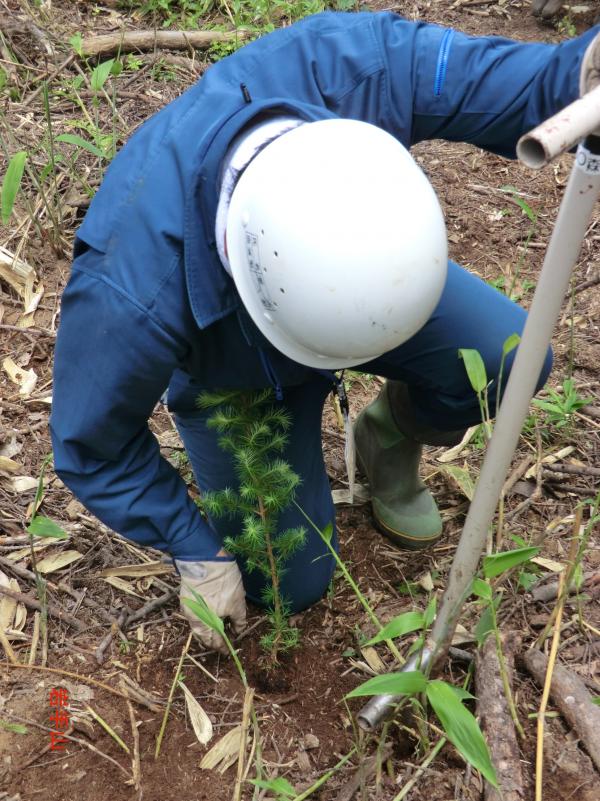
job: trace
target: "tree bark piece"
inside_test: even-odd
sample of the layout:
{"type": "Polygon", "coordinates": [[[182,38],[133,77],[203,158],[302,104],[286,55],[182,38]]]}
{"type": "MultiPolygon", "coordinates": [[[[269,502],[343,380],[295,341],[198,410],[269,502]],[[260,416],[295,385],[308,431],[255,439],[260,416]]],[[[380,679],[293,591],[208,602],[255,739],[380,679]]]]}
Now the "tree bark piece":
{"type": "Polygon", "coordinates": [[[119,51],[121,53],[136,51],[145,51],[161,48],[176,50],[206,49],[214,43],[230,42],[245,39],[249,35],[244,31],[221,32],[217,31],[149,31],[123,31],[115,33],[84,38],[82,42],[82,51],[85,56],[95,56],[119,51]]]}
{"type": "MultiPolygon", "coordinates": [[[[600,770],[600,739],[597,734],[600,730],[600,707],[593,705],[591,696],[584,683],[580,678],[564,667],[557,664],[554,668],[550,691],[550,695],[568,724],[573,728],[580,738],[598,770],[600,770]]],[[[527,650],[522,657],[525,666],[534,679],[540,686],[544,685],[548,661],[546,656],[538,650],[527,650]]]]}
{"type": "MultiPolygon", "coordinates": [[[[477,709],[498,779],[499,791],[486,782],[484,793],[485,801],[523,801],[524,795],[519,746],[503,687],[494,637],[489,635],[477,660],[476,679],[477,709]]],[[[514,652],[516,645],[516,637],[507,636],[504,653],[509,682],[512,689],[512,677],[514,670],[514,652]]]]}

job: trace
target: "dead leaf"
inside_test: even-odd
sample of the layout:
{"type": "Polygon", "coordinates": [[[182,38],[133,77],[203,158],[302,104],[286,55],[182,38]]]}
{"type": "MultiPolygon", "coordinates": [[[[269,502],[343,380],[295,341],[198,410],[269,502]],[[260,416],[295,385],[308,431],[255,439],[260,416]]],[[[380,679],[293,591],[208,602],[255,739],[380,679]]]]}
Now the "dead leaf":
{"type": "Polygon", "coordinates": [[[30,280],[35,278],[35,271],[28,263],[15,257],[15,255],[2,246],[0,246],[0,277],[8,284],[24,299],[25,287],[28,277],[30,280]]]}
{"type": "Polygon", "coordinates": [[[369,667],[377,674],[386,672],[387,668],[379,656],[375,648],[370,646],[361,648],[361,652],[369,667]]]}
{"type": "Polygon", "coordinates": [[[370,676],[374,676],[378,674],[366,661],[350,658],[349,663],[352,667],[370,676]]]}
{"type": "MultiPolygon", "coordinates": [[[[16,611],[17,603],[14,599],[4,595],[0,595],[0,627],[5,633],[7,629],[12,628],[13,619],[16,611]]],[[[20,591],[19,586],[15,579],[11,579],[2,571],[0,571],[0,585],[9,589],[20,591]]]]}
{"type": "Polygon", "coordinates": [[[461,624],[458,624],[454,633],[451,644],[455,646],[458,645],[474,642],[475,640],[474,636],[461,624]]]}
{"type": "Polygon", "coordinates": [[[368,489],[362,485],[355,483],[353,489],[353,496],[351,500],[349,489],[337,489],[332,491],[332,497],[335,505],[341,505],[343,504],[355,506],[361,505],[367,503],[370,499],[370,494],[368,489]]]}
{"type": "Polygon", "coordinates": [[[479,426],[479,425],[472,427],[467,430],[460,443],[453,447],[443,452],[437,459],[438,462],[443,463],[447,463],[452,461],[459,456],[459,455],[473,437],[479,426]]]}
{"type": "Polygon", "coordinates": [[[318,737],[312,733],[308,732],[302,739],[302,744],[305,750],[312,750],[318,748],[320,744],[318,737]]]}
{"type": "Polygon", "coordinates": [[[123,577],[121,576],[135,577],[152,576],[165,574],[174,572],[173,566],[161,561],[148,562],[130,565],[123,565],[106,569],[95,575],[95,577],[105,578],[114,576],[123,577]]]}
{"type": "Polygon", "coordinates": [[[242,725],[238,724],[223,736],[205,755],[201,761],[199,767],[206,770],[218,769],[222,773],[235,762],[238,758],[242,734],[242,725]]]}
{"type": "Polygon", "coordinates": [[[15,631],[21,632],[24,628],[27,621],[27,609],[24,604],[18,603],[12,628],[14,632],[15,631]]]}
{"type": "Polygon", "coordinates": [[[17,473],[23,470],[23,466],[11,459],[4,456],[0,456],[0,471],[8,472],[13,473],[17,473]]]}
{"type": "Polygon", "coordinates": [[[38,479],[28,476],[17,476],[7,480],[7,482],[12,491],[20,494],[37,488],[38,484],[38,479]]]}
{"type": "Polygon", "coordinates": [[[25,398],[30,396],[37,382],[38,377],[33,369],[25,370],[17,365],[10,357],[6,357],[1,364],[3,368],[13,382],[19,386],[19,394],[25,398]]]}
{"type": "Polygon", "coordinates": [[[26,291],[24,315],[33,317],[33,314],[37,308],[45,291],[43,284],[40,284],[34,293],[32,285],[31,289],[26,285],[26,291]]]}
{"type": "Polygon", "coordinates": [[[71,549],[48,556],[41,560],[37,565],[38,572],[43,573],[48,573],[56,571],[81,558],[84,555],[76,550],[71,549]]]}
{"type": "Polygon", "coordinates": [[[434,585],[432,577],[430,572],[426,572],[422,577],[417,580],[417,584],[422,587],[425,592],[430,592],[434,590],[434,585]]]}
{"type": "MultiPolygon", "coordinates": [[[[23,443],[18,441],[17,440],[17,433],[11,433],[9,439],[5,439],[0,446],[0,456],[2,456],[11,459],[23,450],[23,443]]],[[[3,436],[7,436],[7,434],[3,432],[3,436]]]]}
{"type": "MultiPolygon", "coordinates": [[[[541,464],[554,464],[568,456],[575,450],[574,446],[568,446],[555,452],[554,454],[550,454],[542,459],[541,464]]],[[[537,468],[537,465],[534,465],[526,472],[524,478],[526,479],[535,477],[537,468]]]]}
{"type": "MultiPolygon", "coordinates": [[[[11,551],[4,557],[8,560],[15,563],[21,560],[21,559],[29,557],[31,553],[31,546],[28,545],[11,551]]],[[[46,538],[41,541],[34,538],[35,545],[33,547],[34,552],[36,555],[42,551],[56,545],[56,541],[46,538]]]]}
{"type": "Polygon", "coordinates": [[[463,468],[453,465],[446,465],[442,468],[442,472],[446,473],[451,480],[466,497],[470,502],[473,498],[475,487],[474,482],[465,463],[463,468]]]}
{"type": "Polygon", "coordinates": [[[136,597],[146,600],[144,596],[138,593],[132,588],[131,583],[124,580],[116,576],[105,577],[104,579],[107,583],[121,591],[136,597]]]}
{"type": "Polygon", "coordinates": [[[543,557],[533,557],[530,561],[552,572],[559,573],[563,571],[565,567],[562,563],[543,557]]]}
{"type": "Polygon", "coordinates": [[[187,711],[198,741],[203,745],[207,744],[213,736],[213,727],[210,719],[202,707],[184,683],[180,682],[181,689],[183,690],[185,697],[187,711]]]}

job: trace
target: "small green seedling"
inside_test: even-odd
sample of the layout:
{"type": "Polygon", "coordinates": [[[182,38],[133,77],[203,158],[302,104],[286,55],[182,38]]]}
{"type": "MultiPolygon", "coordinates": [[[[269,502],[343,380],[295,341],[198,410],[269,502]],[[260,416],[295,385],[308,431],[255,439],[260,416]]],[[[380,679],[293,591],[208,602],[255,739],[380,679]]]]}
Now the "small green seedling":
{"type": "Polygon", "coordinates": [[[568,378],[563,381],[562,387],[558,389],[547,388],[549,400],[534,398],[531,404],[545,413],[544,424],[551,429],[566,434],[571,432],[575,413],[584,406],[591,403],[593,399],[580,396],[572,379],[568,378]]]}
{"type": "MultiPolygon", "coordinates": [[[[488,379],[485,364],[479,351],[472,349],[458,349],[459,357],[463,360],[469,381],[478,398],[485,438],[490,440],[492,432],[492,424],[489,406],[488,390],[490,383],[488,379]]],[[[496,413],[500,404],[500,396],[506,360],[509,354],[518,346],[520,339],[519,334],[513,333],[502,344],[502,353],[497,383],[496,402],[496,413]]]]}

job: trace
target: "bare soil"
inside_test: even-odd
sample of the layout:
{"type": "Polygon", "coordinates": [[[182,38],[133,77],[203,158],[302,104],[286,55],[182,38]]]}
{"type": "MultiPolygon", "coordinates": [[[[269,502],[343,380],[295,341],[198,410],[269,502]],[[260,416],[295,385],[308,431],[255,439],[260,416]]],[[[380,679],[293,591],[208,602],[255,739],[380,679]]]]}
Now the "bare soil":
{"type": "MultiPolygon", "coordinates": [[[[236,767],[222,774],[198,768],[205,751],[192,731],[181,692],[176,693],[159,759],[153,755],[163,713],[133,704],[140,748],[141,784],[137,790],[130,784],[131,758],[84,710],[86,702],[132,748],[131,722],[125,700],[93,685],[86,691],[86,676],[118,689],[122,674],[165,701],[189,631],[174,599],[126,632],[126,641],[116,630],[100,667],[93,654],[111,627],[92,606],[81,605],[57,586],[64,583],[116,616],[125,605],[132,611],[176,585],[174,573],[125,579],[131,595],[98,576],[102,569],[161,557],[127,544],[84,511],[50,470],[41,511],[65,527],[71,537],[67,545],[84,556],[67,567],[49,574],[49,597],[86,625],[82,634],[53,617],[49,619],[47,666],[81,675],[79,680],[37,670],[0,665],[0,720],[27,725],[27,735],[0,729],[0,798],[95,801],[142,797],[147,801],[221,801],[232,796],[236,767]],[[49,690],[64,686],[69,689],[74,740],[62,751],[48,751],[50,726],[49,690]]],[[[266,772],[286,777],[300,793],[356,745],[358,752],[314,797],[324,801],[347,798],[343,787],[376,749],[378,737],[357,734],[352,718],[360,703],[343,703],[344,694],[373,674],[361,645],[373,631],[349,586],[337,575],[328,596],[294,620],[301,632],[301,646],[282,664],[280,685],[266,685],[257,668],[257,644],[263,625],[260,610],[251,609],[250,633],[239,641],[240,657],[255,688],[266,772]]],[[[446,213],[452,258],[489,280],[511,282],[518,264],[522,266],[514,288],[528,305],[572,160],[569,155],[539,173],[465,145],[429,142],[414,151],[438,191],[446,213]],[[538,217],[535,231],[527,247],[530,221],[502,188],[513,185],[538,217]]],[[[599,214],[595,214],[574,279],[573,309],[567,299],[554,341],[556,362],[550,385],[561,386],[572,357],[574,381],[592,409],[576,416],[573,427],[522,440],[514,464],[570,445],[574,450],[563,460],[584,470],[578,474],[521,478],[507,498],[508,533],[529,540],[545,532],[543,557],[565,560],[571,516],[578,501],[598,494],[598,477],[585,469],[600,466],[599,214]]],[[[0,242],[34,267],[44,291],[29,329],[22,327],[24,300],[0,274],[0,352],[25,370],[35,369],[38,383],[27,398],[0,369],[0,454],[19,462],[18,475],[36,477],[51,448],[47,428],[54,334],[59,321],[59,297],[69,275],[69,251],[74,231],[86,208],[85,194],[65,177],[61,187],[64,215],[57,230],[42,208],[35,209],[41,233],[30,224],[26,206],[17,201],[19,224],[0,229],[0,242]]],[[[443,451],[428,449],[423,473],[445,517],[445,537],[431,552],[414,554],[397,550],[374,529],[368,505],[338,508],[342,557],[383,622],[406,609],[424,608],[428,594],[412,582],[430,581],[441,596],[467,507],[466,497],[437,459],[443,451]]],[[[92,33],[145,25],[114,6],[54,1],[34,17],[57,51],[54,62],[44,51],[44,44],[22,24],[28,3],[0,2],[0,27],[23,68],[13,80],[18,96],[1,93],[3,137],[9,152],[30,148],[42,136],[46,123],[41,94],[30,100],[37,76],[52,72],[68,55],[68,38],[78,31],[92,33]]],[[[402,14],[458,28],[474,34],[497,34],[523,40],[557,41],[566,35],[530,16],[528,3],[399,1],[392,9],[402,14]]],[[[202,53],[192,65],[184,54],[140,54],[140,69],[115,78],[116,109],[127,132],[195,81],[207,64],[202,53]]],[[[594,801],[600,798],[600,779],[584,749],[558,715],[548,719],[545,747],[545,801],[594,801]]],[[[244,690],[230,661],[192,646],[190,653],[214,678],[187,661],[184,667],[185,682],[212,719],[216,740],[241,721],[244,690]]],[[[586,682],[593,695],[600,695],[599,583],[591,583],[579,604],[568,601],[559,659],[586,682]]],[[[407,796],[410,801],[473,801],[482,798],[482,781],[447,744],[407,796]]],[[[353,797],[392,800],[422,759],[414,732],[394,726],[386,733],[392,749],[377,781],[371,773],[353,797]]],[[[9,473],[0,472],[0,557],[6,559],[28,543],[23,533],[36,489],[16,490],[9,473]]],[[[510,583],[500,613],[502,629],[520,631],[526,648],[534,641],[555,603],[537,604],[528,593],[510,583]]],[[[518,711],[527,735],[521,746],[527,799],[533,798],[536,722],[541,693],[524,672],[515,676],[518,711]]],[[[329,404],[323,420],[323,441],[332,488],[345,488],[343,440],[329,404]]],[[[354,415],[377,394],[380,379],[351,377],[350,400],[354,415]]],[[[73,131],[68,122],[80,114],[70,99],[50,96],[54,133],[73,131]]],[[[150,421],[168,457],[182,453],[167,415],[161,408],[150,421]]],[[[28,610],[25,625],[10,638],[19,662],[27,661],[33,630],[33,612],[28,610]]],[[[471,444],[455,463],[476,477],[483,451],[471,444]]],[[[597,575],[600,568],[599,531],[593,533],[582,569],[597,575]]],[[[445,677],[457,683],[465,678],[465,663],[452,659],[445,677]]],[[[462,624],[471,632],[478,613],[473,603],[466,608],[462,624]]],[[[98,108],[105,130],[110,130],[112,111],[105,103],[98,108]]],[[[593,11],[571,18],[578,31],[589,25],[593,11]]],[[[33,582],[18,577],[21,592],[34,595],[33,582]]],[[[78,75],[71,63],[52,83],[78,75]]],[[[14,560],[18,567],[31,568],[26,553],[14,560]]],[[[90,184],[96,180],[95,163],[90,157],[90,184]]],[[[0,570],[12,578],[11,568],[0,562],[0,570]]],[[[43,555],[65,547],[51,545],[43,555]]],[[[541,567],[540,580],[551,575],[541,567]]]]}

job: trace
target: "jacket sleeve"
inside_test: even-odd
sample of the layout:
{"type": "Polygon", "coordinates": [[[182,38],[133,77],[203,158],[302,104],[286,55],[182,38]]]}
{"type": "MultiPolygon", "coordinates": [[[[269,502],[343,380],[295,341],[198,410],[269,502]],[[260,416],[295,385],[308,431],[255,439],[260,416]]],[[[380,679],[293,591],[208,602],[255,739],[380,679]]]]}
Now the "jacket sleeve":
{"type": "Polygon", "coordinates": [[[140,308],[120,289],[104,278],[75,269],[63,296],[61,321],[56,344],[51,431],[56,472],[87,508],[113,530],[142,545],[155,547],[181,559],[199,559],[214,555],[221,548],[217,536],[204,521],[176,470],[161,456],[158,444],[148,427],[147,421],[186,349],[184,344],[165,331],[146,309],[140,308]]]}
{"type": "MultiPolygon", "coordinates": [[[[412,113],[411,144],[427,139],[439,138],[470,143],[504,156],[514,158],[516,145],[520,136],[576,99],[579,94],[579,75],[581,60],[587,46],[599,29],[592,29],[581,36],[557,45],[538,43],[521,43],[498,37],[475,37],[433,25],[418,24],[412,37],[413,56],[410,74],[412,85],[412,113]]],[[[401,52],[407,23],[402,20],[388,22],[382,29],[389,77],[392,114],[406,102],[406,58],[401,52]],[[402,72],[396,67],[396,58],[404,68],[402,72]]]]}

